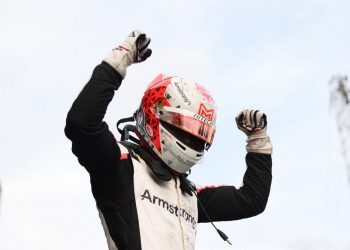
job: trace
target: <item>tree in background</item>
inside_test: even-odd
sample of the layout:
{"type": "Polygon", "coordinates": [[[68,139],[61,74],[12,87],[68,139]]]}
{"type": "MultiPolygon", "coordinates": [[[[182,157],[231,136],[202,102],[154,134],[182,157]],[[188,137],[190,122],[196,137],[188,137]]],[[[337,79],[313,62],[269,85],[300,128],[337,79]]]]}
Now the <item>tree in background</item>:
{"type": "Polygon", "coordinates": [[[350,87],[348,83],[348,77],[345,75],[341,75],[339,74],[332,77],[329,82],[330,92],[330,108],[335,111],[335,116],[338,130],[340,137],[341,144],[343,156],[345,161],[345,165],[347,170],[349,184],[350,182],[350,87]]]}

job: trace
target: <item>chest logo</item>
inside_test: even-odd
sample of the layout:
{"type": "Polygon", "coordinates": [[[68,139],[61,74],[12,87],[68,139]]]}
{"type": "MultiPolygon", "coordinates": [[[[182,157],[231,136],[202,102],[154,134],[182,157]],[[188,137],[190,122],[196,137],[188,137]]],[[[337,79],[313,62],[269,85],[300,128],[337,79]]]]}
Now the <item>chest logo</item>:
{"type": "Polygon", "coordinates": [[[148,200],[151,204],[156,205],[157,205],[167,211],[172,215],[176,216],[177,217],[182,217],[184,218],[186,222],[188,222],[192,224],[192,228],[195,229],[195,226],[197,223],[195,219],[189,212],[182,208],[175,205],[171,204],[167,201],[157,196],[153,195],[151,195],[150,191],[147,189],[145,189],[143,194],[141,195],[141,199],[144,200],[148,200]]]}

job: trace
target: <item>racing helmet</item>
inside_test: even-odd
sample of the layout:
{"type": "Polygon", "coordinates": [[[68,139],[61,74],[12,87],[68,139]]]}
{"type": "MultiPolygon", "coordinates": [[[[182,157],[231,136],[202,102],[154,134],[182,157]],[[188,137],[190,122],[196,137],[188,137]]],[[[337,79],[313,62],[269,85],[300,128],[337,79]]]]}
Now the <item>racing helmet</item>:
{"type": "Polygon", "coordinates": [[[196,82],[190,81],[181,77],[160,74],[150,83],[145,92],[141,102],[140,106],[134,114],[136,122],[136,134],[140,139],[151,150],[170,168],[179,173],[186,173],[189,169],[203,158],[204,151],[208,149],[212,143],[215,135],[216,107],[214,100],[205,88],[196,82]]]}

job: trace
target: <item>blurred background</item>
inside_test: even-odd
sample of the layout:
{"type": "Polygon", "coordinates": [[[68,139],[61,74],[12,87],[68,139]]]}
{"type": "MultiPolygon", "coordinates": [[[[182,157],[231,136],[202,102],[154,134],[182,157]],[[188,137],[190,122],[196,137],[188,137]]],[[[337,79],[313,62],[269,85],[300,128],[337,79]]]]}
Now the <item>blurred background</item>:
{"type": "Polygon", "coordinates": [[[210,225],[201,223],[198,227],[196,249],[289,250],[350,250],[350,184],[344,156],[350,151],[343,148],[348,138],[340,126],[350,119],[339,119],[349,106],[330,103],[331,92],[341,102],[345,100],[339,93],[340,79],[350,72],[349,37],[350,23],[350,2],[345,0],[278,1],[274,0],[220,1],[173,1],[167,0],[131,1],[64,0],[60,1],[36,0],[0,0],[0,178],[2,190],[0,208],[0,250],[33,249],[37,250],[58,249],[87,250],[108,249],[90,189],[88,175],[71,152],[71,144],[63,132],[67,112],[96,65],[135,28],[145,31],[152,39],[153,55],[144,63],[131,66],[123,83],[109,107],[105,119],[118,139],[115,123],[118,119],[131,115],[137,108],[147,84],[160,73],[183,76],[197,81],[210,90],[218,105],[218,128],[215,140],[203,163],[194,167],[190,177],[197,185],[226,184],[240,186],[245,169],[245,136],[235,127],[234,116],[244,108],[262,109],[268,115],[268,131],[273,143],[273,182],[268,204],[264,213],[254,218],[216,224],[230,237],[233,247],[222,241],[210,225]]]}

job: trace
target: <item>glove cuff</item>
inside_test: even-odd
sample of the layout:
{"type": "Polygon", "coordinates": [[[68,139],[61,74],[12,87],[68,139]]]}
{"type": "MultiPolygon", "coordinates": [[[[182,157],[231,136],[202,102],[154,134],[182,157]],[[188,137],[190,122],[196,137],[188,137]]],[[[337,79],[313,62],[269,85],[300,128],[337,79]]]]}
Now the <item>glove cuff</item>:
{"type": "Polygon", "coordinates": [[[266,133],[262,134],[260,134],[254,135],[255,134],[248,136],[248,137],[246,141],[247,143],[246,148],[247,152],[261,153],[266,154],[272,154],[272,145],[269,136],[266,135],[266,133]]]}
{"type": "Polygon", "coordinates": [[[102,60],[107,63],[115,69],[122,77],[124,80],[126,73],[128,65],[129,66],[132,64],[133,60],[130,52],[125,50],[122,50],[118,48],[117,48],[113,50],[102,60]]]}

